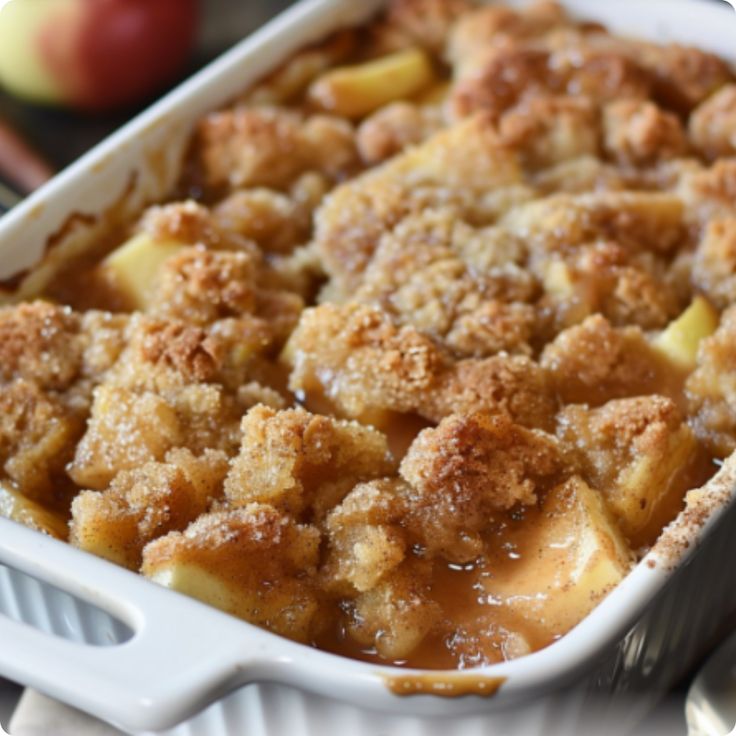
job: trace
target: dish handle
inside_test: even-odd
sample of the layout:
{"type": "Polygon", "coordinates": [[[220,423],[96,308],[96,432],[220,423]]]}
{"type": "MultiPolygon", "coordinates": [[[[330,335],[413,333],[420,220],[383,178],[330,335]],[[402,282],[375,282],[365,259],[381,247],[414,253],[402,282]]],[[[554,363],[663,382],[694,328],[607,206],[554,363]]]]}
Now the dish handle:
{"type": "Polygon", "coordinates": [[[271,666],[282,654],[283,640],[189,598],[156,585],[136,574],[0,517],[0,562],[49,584],[103,610],[129,626],[133,633],[128,641],[108,646],[83,645],[44,632],[0,614],[0,675],[32,687],[128,731],[161,730],[177,724],[236,687],[266,677],[271,666]]]}

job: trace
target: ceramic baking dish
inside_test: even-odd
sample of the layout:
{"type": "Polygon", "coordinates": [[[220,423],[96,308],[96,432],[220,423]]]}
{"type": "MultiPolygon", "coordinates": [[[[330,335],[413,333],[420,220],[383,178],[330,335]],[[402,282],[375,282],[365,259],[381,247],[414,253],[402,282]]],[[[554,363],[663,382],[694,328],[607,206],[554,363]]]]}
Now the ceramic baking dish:
{"type": "MultiPolygon", "coordinates": [[[[664,534],[662,540],[590,616],[554,645],[523,658],[464,673],[406,671],[349,660],[285,640],[148,581],[135,574],[0,518],[0,631],[0,674],[38,689],[132,732],[169,728],[190,717],[170,732],[179,736],[242,734],[442,733],[462,727],[462,733],[524,734],[591,733],[604,728],[609,711],[619,727],[633,721],[705,651],[736,609],[736,586],[727,574],[736,553],[736,536],[727,529],[736,514],[736,461],[728,461],[707,488],[664,534]],[[595,723],[583,724],[592,711],[595,723]]],[[[340,27],[361,22],[382,6],[384,0],[305,0],[232,50],[77,162],[0,221],[0,298],[32,296],[61,262],[89,246],[98,235],[164,196],[176,180],[192,125],[202,114],[223,104],[300,47],[340,27]]],[[[606,24],[614,31],[664,41],[690,42],[736,61],[733,43],[736,21],[727,7],[699,0],[619,0],[615,3],[570,0],[562,3],[574,13],[606,24]]]]}

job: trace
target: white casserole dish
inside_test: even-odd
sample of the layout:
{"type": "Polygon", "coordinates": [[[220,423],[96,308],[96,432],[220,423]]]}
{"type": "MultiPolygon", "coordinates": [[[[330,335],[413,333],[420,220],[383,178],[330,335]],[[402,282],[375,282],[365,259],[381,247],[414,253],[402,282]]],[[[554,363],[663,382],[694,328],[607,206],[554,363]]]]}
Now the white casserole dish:
{"type": "MultiPolygon", "coordinates": [[[[170,733],[180,736],[221,736],[225,734],[434,733],[462,727],[464,733],[492,731],[497,734],[606,733],[606,710],[612,712],[619,733],[627,719],[632,722],[703,653],[736,608],[736,587],[724,572],[736,555],[736,537],[725,528],[736,514],[736,464],[726,463],[701,507],[679,519],[655,548],[588,618],[557,643],[527,657],[474,671],[469,677],[491,689],[504,680],[494,697],[397,696],[387,688],[387,678],[413,673],[340,658],[272,635],[59,542],[0,518],[0,621],[0,674],[38,689],[130,731],[168,728],[245,683],[280,683],[241,688],[170,733]],[[38,632],[35,627],[77,641],[114,643],[126,639],[126,626],[135,633],[120,646],[85,646],[38,632]],[[604,696],[606,708],[595,707],[594,726],[582,721],[596,696],[604,696]],[[123,624],[50,588],[50,584],[108,612],[123,624]],[[614,706],[626,697],[626,715],[614,706]],[[40,585],[17,570],[44,582],[40,585]]],[[[176,180],[190,129],[203,112],[219,107],[298,48],[342,26],[361,22],[382,5],[384,0],[305,0],[218,60],[72,166],[0,221],[0,295],[12,298],[34,294],[51,271],[73,252],[82,251],[98,234],[166,194],[176,180]]],[[[570,11],[607,24],[613,31],[665,41],[692,43],[736,61],[733,44],[736,20],[727,8],[701,0],[602,1],[564,0],[570,11]]],[[[438,687],[463,686],[467,672],[441,675],[438,687]]]]}

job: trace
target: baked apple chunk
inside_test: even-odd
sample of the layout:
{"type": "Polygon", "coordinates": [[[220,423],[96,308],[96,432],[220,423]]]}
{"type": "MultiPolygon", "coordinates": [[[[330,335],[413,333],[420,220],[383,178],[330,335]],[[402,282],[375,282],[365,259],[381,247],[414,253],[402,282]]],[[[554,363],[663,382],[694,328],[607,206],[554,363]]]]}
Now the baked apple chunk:
{"type": "Polygon", "coordinates": [[[552,638],[566,632],[589,613],[627,574],[634,558],[616,523],[607,508],[602,496],[577,476],[572,477],[550,491],[541,506],[539,515],[528,528],[520,529],[516,540],[512,532],[506,543],[514,544],[515,554],[510,557],[502,549],[491,555],[488,564],[490,575],[483,579],[483,586],[489,601],[504,608],[541,629],[552,638]]]}
{"type": "Polygon", "coordinates": [[[613,400],[596,409],[589,409],[583,406],[569,406],[559,416],[559,434],[563,441],[580,452],[589,482],[599,490],[624,534],[635,546],[650,543],[681,503],[686,488],[687,474],[699,457],[697,440],[674,402],[662,396],[655,395],[627,399],[613,400]]]}
{"type": "Polygon", "coordinates": [[[267,503],[298,518],[322,519],[357,483],[390,474],[394,467],[385,436],[374,429],[359,424],[311,414],[301,409],[279,411],[260,405],[250,410],[241,424],[242,440],[240,452],[234,460],[225,484],[225,494],[229,504],[236,507],[256,503],[267,503]]]}
{"type": "Polygon", "coordinates": [[[271,506],[253,503],[241,508],[202,515],[182,532],[174,532],[148,544],[143,551],[142,573],[157,583],[210,603],[225,611],[293,639],[309,642],[320,627],[320,597],[311,580],[318,564],[320,535],[315,527],[299,524],[271,506]]]}
{"type": "Polygon", "coordinates": [[[70,525],[70,542],[80,548],[134,570],[140,567],[143,549],[146,544],[170,531],[183,529],[207,510],[213,500],[222,494],[222,485],[228,466],[226,455],[220,452],[208,450],[200,457],[196,457],[186,448],[169,451],[162,462],[148,462],[136,468],[122,471],[115,476],[108,488],[101,492],[89,490],[78,493],[72,504],[72,517],[70,525]]]}

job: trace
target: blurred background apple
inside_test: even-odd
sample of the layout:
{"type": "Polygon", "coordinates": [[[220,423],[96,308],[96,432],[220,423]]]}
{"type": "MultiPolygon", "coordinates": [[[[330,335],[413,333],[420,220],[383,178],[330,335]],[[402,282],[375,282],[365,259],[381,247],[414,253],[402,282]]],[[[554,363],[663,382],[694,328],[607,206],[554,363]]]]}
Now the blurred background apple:
{"type": "Polygon", "coordinates": [[[89,110],[107,109],[130,103],[158,89],[173,77],[187,60],[195,38],[197,22],[197,0],[30,0],[7,0],[0,4],[0,81],[13,93],[37,102],[66,105],[89,110]]]}
{"type": "Polygon", "coordinates": [[[54,171],[63,168],[166,91],[291,4],[295,0],[0,0],[0,213],[17,202],[19,197],[35,188],[54,171]]]}

